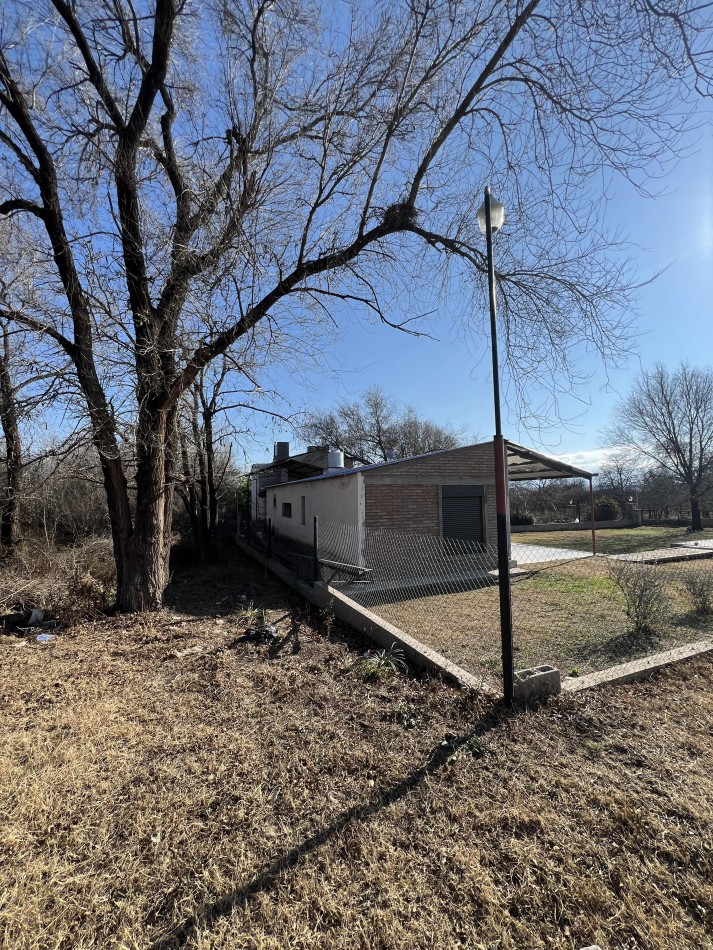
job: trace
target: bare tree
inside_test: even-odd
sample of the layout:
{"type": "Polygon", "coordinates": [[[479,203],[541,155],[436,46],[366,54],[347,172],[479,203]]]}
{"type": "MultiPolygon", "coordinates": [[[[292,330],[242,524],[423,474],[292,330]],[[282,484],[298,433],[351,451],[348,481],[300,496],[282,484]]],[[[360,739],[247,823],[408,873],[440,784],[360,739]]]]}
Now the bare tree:
{"type": "Polygon", "coordinates": [[[630,393],[618,405],[611,434],[619,444],[628,444],[635,450],[678,478],[686,487],[691,507],[692,527],[695,532],[702,529],[700,497],[713,485],[713,369],[692,367],[682,362],[674,371],[660,364],[650,371],[643,371],[630,393]]]}
{"type": "Polygon", "coordinates": [[[289,0],[19,0],[4,8],[0,42],[0,155],[5,172],[0,188],[0,214],[26,217],[45,256],[44,285],[57,301],[53,314],[22,312],[16,318],[71,358],[101,463],[117,563],[117,606],[124,610],[159,607],[166,582],[177,449],[178,404],[205,366],[264,324],[276,335],[298,326],[309,336],[337,298],[394,325],[393,300],[414,313],[440,309],[450,282],[469,278],[483,314],[485,265],[475,214],[483,184],[490,179],[508,206],[510,226],[500,234],[498,255],[503,341],[514,385],[577,377],[569,356],[594,351],[613,360],[628,346],[630,275],[603,228],[592,183],[612,169],[643,187],[652,171],[672,156],[695,88],[706,93],[711,83],[710,3],[682,0],[491,0],[471,3],[350,0],[334,23],[331,9],[289,0]],[[133,505],[122,455],[122,424],[132,418],[136,491],[133,505]],[[219,298],[223,317],[206,326],[199,303],[219,298]]]}
{"type": "Polygon", "coordinates": [[[634,497],[633,493],[638,492],[641,486],[642,475],[641,458],[629,451],[618,450],[609,454],[606,461],[599,474],[598,485],[598,490],[611,495],[617,502],[623,512],[630,503],[629,499],[634,497]]]}
{"type": "Polygon", "coordinates": [[[37,274],[26,245],[26,237],[20,229],[11,229],[6,221],[0,221],[0,427],[2,438],[3,483],[0,498],[0,549],[6,554],[15,547],[18,535],[19,514],[22,492],[23,472],[27,461],[24,456],[23,444],[28,442],[32,425],[47,407],[66,390],[63,365],[44,364],[44,348],[38,345],[29,332],[16,322],[15,316],[23,312],[30,296],[36,298],[31,286],[37,274]]]}
{"type": "Polygon", "coordinates": [[[419,417],[411,406],[402,407],[379,387],[371,387],[356,401],[343,401],[332,411],[311,413],[301,431],[306,441],[338,447],[361,462],[367,464],[392,458],[401,458],[454,447],[460,444],[460,435],[453,429],[419,417]]]}
{"type": "MultiPolygon", "coordinates": [[[[291,424],[290,417],[276,410],[277,395],[258,383],[259,367],[252,346],[245,350],[223,355],[202,369],[183,397],[179,413],[179,438],[181,461],[181,473],[177,483],[177,492],[188,515],[196,549],[202,562],[215,556],[218,531],[219,505],[226,491],[234,489],[234,451],[244,447],[250,436],[249,427],[256,414],[264,414],[275,420],[291,424]]],[[[274,356],[276,347],[263,343],[260,354],[262,364],[268,352],[274,356]]]]}

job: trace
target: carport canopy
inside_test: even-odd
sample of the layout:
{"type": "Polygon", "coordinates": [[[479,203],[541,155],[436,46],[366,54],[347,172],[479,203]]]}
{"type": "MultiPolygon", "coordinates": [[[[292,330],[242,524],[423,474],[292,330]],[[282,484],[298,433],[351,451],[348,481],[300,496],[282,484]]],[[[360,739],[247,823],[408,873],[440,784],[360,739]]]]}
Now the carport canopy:
{"type": "Polygon", "coordinates": [[[589,486],[590,512],[592,512],[591,530],[592,536],[592,554],[596,554],[596,532],[594,516],[593,478],[596,474],[550,457],[506,440],[507,476],[510,482],[518,481],[575,478],[582,478],[588,480],[589,486]]]}
{"type": "Polygon", "coordinates": [[[546,479],[582,478],[590,481],[596,474],[550,457],[506,440],[507,470],[509,481],[518,481],[546,479]]]}

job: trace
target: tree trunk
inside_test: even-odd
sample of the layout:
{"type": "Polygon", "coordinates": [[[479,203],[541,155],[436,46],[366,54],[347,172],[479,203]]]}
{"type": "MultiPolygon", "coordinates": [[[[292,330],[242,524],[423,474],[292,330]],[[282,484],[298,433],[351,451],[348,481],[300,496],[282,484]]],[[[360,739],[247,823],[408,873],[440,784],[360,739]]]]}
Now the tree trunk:
{"type": "Polygon", "coordinates": [[[21,443],[17,412],[16,397],[9,371],[10,355],[10,344],[7,326],[3,325],[3,349],[0,355],[0,420],[4,437],[6,454],[5,467],[6,482],[4,492],[4,496],[0,502],[0,550],[7,551],[12,550],[16,541],[16,528],[21,476],[21,443]]]}
{"type": "Polygon", "coordinates": [[[205,538],[203,530],[195,474],[191,467],[187,438],[183,430],[179,437],[183,474],[183,485],[178,491],[189,518],[195,548],[199,559],[202,564],[206,561],[206,551],[205,538]]]}
{"type": "Polygon", "coordinates": [[[696,494],[692,493],[690,498],[692,522],[692,531],[696,532],[703,530],[700,501],[696,494]]]}
{"type": "Polygon", "coordinates": [[[117,568],[117,590],[116,609],[121,612],[158,610],[162,607],[164,590],[168,584],[173,495],[173,462],[175,435],[175,415],[155,412],[145,409],[141,413],[136,439],[137,462],[136,481],[136,504],[133,528],[128,538],[115,538],[114,549],[117,568]]]}
{"type": "Polygon", "coordinates": [[[208,526],[208,547],[211,556],[215,556],[217,545],[218,502],[215,475],[215,455],[213,429],[213,415],[208,409],[204,414],[204,438],[206,457],[206,473],[209,511],[208,526]]]}

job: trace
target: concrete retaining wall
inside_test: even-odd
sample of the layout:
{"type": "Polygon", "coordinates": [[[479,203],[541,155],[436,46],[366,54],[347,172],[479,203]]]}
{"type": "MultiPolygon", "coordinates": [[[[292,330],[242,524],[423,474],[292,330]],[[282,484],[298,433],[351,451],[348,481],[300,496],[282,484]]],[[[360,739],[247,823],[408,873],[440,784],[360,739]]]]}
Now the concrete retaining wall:
{"type": "Polygon", "coordinates": [[[255,550],[242,538],[235,536],[235,541],[240,550],[268,569],[283,582],[317,607],[331,610],[335,616],[385,649],[397,648],[402,650],[407,661],[416,667],[439,673],[446,678],[464,688],[476,689],[483,693],[494,696],[498,694],[494,686],[482,678],[474,676],[450,661],[415,638],[367,610],[338,591],[321,582],[311,586],[300,581],[286,569],[255,550]]]}

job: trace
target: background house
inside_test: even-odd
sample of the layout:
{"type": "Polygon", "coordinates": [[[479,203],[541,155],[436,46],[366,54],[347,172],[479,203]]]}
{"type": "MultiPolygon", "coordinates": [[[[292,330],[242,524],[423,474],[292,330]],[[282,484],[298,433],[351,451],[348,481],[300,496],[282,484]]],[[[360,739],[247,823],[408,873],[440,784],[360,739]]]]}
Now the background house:
{"type": "Polygon", "coordinates": [[[313,537],[313,518],[316,514],[325,523],[342,525],[362,534],[368,529],[381,529],[472,541],[486,546],[495,539],[496,526],[495,509],[493,446],[491,442],[437,452],[425,455],[353,468],[333,469],[316,477],[266,486],[266,516],[271,522],[275,536],[292,539],[310,545],[313,537]]]}
{"type": "Polygon", "coordinates": [[[285,441],[274,443],[274,453],[272,462],[254,464],[251,469],[251,504],[250,519],[254,522],[263,522],[266,518],[265,493],[267,487],[292,481],[306,479],[332,470],[339,471],[352,468],[356,463],[356,459],[326,445],[320,446],[309,446],[305,452],[290,456],[290,443],[285,441]]]}
{"type": "MultiPolygon", "coordinates": [[[[266,516],[270,524],[275,548],[300,553],[308,559],[313,552],[315,515],[319,518],[319,558],[378,573],[380,577],[393,579],[427,575],[431,561],[446,557],[451,572],[468,569],[488,570],[495,566],[497,533],[493,442],[487,442],[356,468],[330,469],[319,476],[266,486],[266,516]]],[[[512,443],[507,443],[508,475],[511,480],[551,478],[591,477],[590,473],[512,443]]]]}

